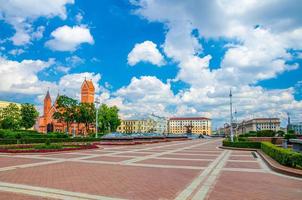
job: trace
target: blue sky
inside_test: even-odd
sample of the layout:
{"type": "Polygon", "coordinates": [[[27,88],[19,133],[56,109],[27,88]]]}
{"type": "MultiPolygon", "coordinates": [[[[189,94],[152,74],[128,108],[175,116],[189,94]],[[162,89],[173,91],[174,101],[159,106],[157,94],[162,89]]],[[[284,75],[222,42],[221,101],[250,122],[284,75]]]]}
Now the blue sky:
{"type": "Polygon", "coordinates": [[[45,92],[49,88],[54,98],[58,91],[78,99],[80,84],[85,77],[92,79],[97,87],[97,94],[103,103],[120,107],[122,118],[134,118],[145,117],[152,113],[168,117],[175,116],[204,116],[212,118],[217,127],[228,119],[228,92],[231,87],[234,94],[234,104],[238,112],[238,120],[254,117],[265,117],[269,116],[280,117],[284,122],[287,112],[293,113],[295,121],[301,119],[302,103],[302,68],[302,17],[299,11],[301,7],[299,1],[286,2],[285,0],[263,2],[258,1],[251,2],[190,0],[186,1],[150,0],[93,0],[89,1],[79,0],[40,1],[36,0],[10,1],[0,0],[0,79],[0,100],[35,103],[40,109],[45,92]]]}

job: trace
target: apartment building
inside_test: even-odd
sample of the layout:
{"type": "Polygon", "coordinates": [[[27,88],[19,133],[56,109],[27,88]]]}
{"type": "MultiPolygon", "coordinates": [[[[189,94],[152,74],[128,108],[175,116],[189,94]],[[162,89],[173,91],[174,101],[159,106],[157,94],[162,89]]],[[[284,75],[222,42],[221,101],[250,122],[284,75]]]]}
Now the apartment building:
{"type": "Polygon", "coordinates": [[[173,117],[175,118],[170,118],[168,122],[168,133],[177,134],[191,134],[189,133],[196,134],[211,135],[211,119],[203,117],[173,117]]]}
{"type": "Polygon", "coordinates": [[[150,119],[144,119],[142,120],[121,120],[121,124],[117,129],[118,132],[123,133],[151,133],[155,131],[156,123],[154,120],[150,119]]]}
{"type": "Polygon", "coordinates": [[[240,123],[238,123],[236,130],[236,134],[242,134],[247,133],[251,131],[255,131],[270,130],[276,131],[280,130],[280,119],[278,118],[253,118],[255,119],[246,120],[245,122],[245,120],[240,123]]]}

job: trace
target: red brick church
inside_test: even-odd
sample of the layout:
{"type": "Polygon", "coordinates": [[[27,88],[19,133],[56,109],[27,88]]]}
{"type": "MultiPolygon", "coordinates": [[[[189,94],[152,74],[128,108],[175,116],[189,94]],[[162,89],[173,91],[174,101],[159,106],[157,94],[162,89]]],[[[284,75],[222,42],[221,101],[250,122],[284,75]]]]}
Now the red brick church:
{"type": "MultiPolygon", "coordinates": [[[[65,122],[57,120],[53,118],[53,115],[56,111],[56,102],[59,96],[59,94],[57,97],[53,105],[52,102],[50,95],[48,90],[44,99],[44,107],[43,116],[38,117],[38,131],[42,133],[53,132],[66,132],[67,130],[67,125],[65,122]]],[[[95,89],[92,80],[87,80],[85,79],[81,87],[81,102],[84,103],[94,103],[94,101],[95,89]]],[[[72,123],[69,128],[68,132],[83,135],[87,135],[86,130],[83,124],[77,125],[79,124],[73,123],[72,123]]],[[[91,125],[90,130],[94,132],[94,125],[91,125]]]]}

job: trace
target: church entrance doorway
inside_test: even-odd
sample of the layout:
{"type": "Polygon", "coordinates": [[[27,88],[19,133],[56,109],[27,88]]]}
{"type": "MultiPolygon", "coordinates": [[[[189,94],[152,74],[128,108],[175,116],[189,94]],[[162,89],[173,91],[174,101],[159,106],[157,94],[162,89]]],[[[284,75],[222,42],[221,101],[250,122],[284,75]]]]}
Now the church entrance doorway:
{"type": "Polygon", "coordinates": [[[52,123],[48,123],[50,124],[47,124],[47,134],[49,132],[53,132],[53,130],[54,128],[52,123]]]}

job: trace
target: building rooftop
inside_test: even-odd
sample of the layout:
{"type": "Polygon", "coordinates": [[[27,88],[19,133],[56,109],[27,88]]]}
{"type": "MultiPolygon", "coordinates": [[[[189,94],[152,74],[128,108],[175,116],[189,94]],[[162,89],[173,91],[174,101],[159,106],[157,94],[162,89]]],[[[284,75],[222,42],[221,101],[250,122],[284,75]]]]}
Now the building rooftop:
{"type": "Polygon", "coordinates": [[[82,89],[83,87],[83,86],[87,86],[90,90],[95,90],[95,88],[93,84],[92,80],[86,80],[86,78],[82,84],[82,89]]]}
{"type": "Polygon", "coordinates": [[[20,103],[12,102],[4,101],[0,101],[0,108],[6,107],[7,106],[11,103],[13,103],[20,107],[22,105],[20,103]]]}
{"type": "Polygon", "coordinates": [[[210,118],[202,117],[174,117],[170,118],[170,120],[212,120],[210,118]]]}

